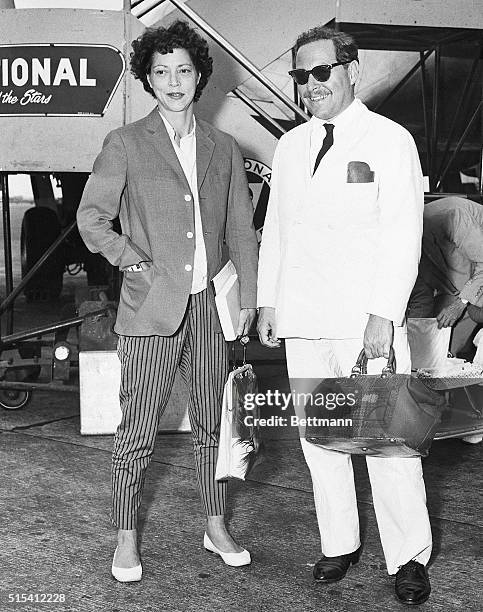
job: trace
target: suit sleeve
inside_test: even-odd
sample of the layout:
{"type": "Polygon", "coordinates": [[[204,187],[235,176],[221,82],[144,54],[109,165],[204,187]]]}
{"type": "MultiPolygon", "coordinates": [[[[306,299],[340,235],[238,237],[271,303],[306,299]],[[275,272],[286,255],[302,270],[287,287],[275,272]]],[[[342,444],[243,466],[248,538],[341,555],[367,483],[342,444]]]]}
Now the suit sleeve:
{"type": "Polygon", "coordinates": [[[232,138],[232,160],[225,238],[230,257],[236,269],[240,285],[241,308],[256,308],[256,291],[258,256],[258,244],[253,223],[253,205],[249,193],[248,184],[242,156],[237,144],[232,138]]]}
{"type": "Polygon", "coordinates": [[[148,256],[124,234],[120,235],[112,229],[112,222],[119,214],[122,195],[126,187],[127,175],[127,160],[125,148],[120,135],[115,131],[108,134],[104,142],[102,150],[94,162],[93,170],[89,179],[86,184],[77,214],[77,222],[80,234],[89,250],[95,253],[101,253],[112,265],[124,268],[142,261],[151,261],[148,256]]]}
{"type": "Polygon", "coordinates": [[[257,301],[258,307],[271,307],[275,308],[276,304],[277,289],[277,285],[281,255],[280,250],[280,237],[277,190],[278,186],[279,160],[279,146],[278,144],[272,164],[271,187],[269,200],[263,230],[260,252],[258,283],[258,292],[257,301]]]}
{"type": "Polygon", "coordinates": [[[416,146],[410,134],[404,130],[400,133],[392,134],[386,150],[386,157],[380,174],[378,200],[380,211],[380,222],[379,241],[376,251],[376,266],[371,284],[372,288],[371,296],[366,307],[366,312],[388,319],[398,326],[403,323],[408,300],[417,276],[421,250],[424,197],[422,174],[416,146]]]}

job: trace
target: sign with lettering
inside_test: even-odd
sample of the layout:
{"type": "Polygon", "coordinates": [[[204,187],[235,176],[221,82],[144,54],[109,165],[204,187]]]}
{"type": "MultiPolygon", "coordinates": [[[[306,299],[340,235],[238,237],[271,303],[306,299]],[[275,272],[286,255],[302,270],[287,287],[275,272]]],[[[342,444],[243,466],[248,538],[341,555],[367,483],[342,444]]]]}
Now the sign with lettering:
{"type": "Polygon", "coordinates": [[[26,115],[59,116],[92,115],[102,117],[125,71],[125,61],[121,52],[113,46],[76,44],[68,45],[50,44],[38,45],[0,45],[0,116],[26,115]]]}
{"type": "Polygon", "coordinates": [[[257,233],[258,241],[261,242],[262,234],[270,192],[271,177],[272,169],[260,161],[249,158],[244,158],[244,165],[249,185],[249,189],[254,209],[254,215],[253,220],[255,229],[257,233]]]}

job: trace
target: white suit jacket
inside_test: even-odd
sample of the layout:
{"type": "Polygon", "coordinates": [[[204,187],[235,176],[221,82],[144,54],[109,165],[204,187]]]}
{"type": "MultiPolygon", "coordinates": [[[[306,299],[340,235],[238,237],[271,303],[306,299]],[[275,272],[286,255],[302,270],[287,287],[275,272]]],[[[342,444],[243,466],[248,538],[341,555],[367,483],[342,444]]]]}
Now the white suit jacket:
{"type": "Polygon", "coordinates": [[[355,101],[334,120],[334,144],[322,160],[312,178],[309,158],[310,138],[313,120],[295,128],[281,138],[274,156],[270,196],[261,244],[258,283],[258,306],[276,307],[277,333],[279,337],[323,338],[358,338],[363,336],[369,313],[393,320],[398,327],[403,324],[407,302],[417,275],[422,236],[423,186],[419,159],[412,136],[401,126],[368,110],[359,100],[355,101]]]}

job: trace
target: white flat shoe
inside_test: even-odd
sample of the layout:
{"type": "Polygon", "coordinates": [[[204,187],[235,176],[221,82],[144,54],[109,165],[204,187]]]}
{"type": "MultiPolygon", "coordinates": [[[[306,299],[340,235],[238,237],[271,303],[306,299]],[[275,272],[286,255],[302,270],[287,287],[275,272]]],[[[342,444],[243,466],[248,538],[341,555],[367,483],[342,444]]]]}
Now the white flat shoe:
{"type": "Polygon", "coordinates": [[[245,549],[239,553],[226,553],[219,550],[211,541],[207,534],[205,533],[203,542],[205,549],[209,551],[219,555],[222,559],[224,563],[230,566],[237,567],[250,564],[251,562],[251,557],[249,552],[245,549]]]}
{"type": "Polygon", "coordinates": [[[142,577],[142,565],[140,564],[134,567],[128,568],[123,568],[115,567],[113,562],[111,571],[114,578],[120,582],[131,582],[140,581],[142,577]]]}

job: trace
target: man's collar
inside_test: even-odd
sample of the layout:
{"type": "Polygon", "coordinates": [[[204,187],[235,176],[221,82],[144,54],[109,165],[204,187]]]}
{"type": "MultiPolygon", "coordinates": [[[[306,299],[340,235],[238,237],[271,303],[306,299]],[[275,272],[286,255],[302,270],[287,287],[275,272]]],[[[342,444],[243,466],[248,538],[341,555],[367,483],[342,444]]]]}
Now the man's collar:
{"type": "Polygon", "coordinates": [[[362,102],[356,97],[347,108],[342,111],[339,115],[330,120],[324,120],[313,116],[310,120],[312,130],[316,130],[321,129],[324,124],[327,123],[333,124],[338,132],[352,122],[355,117],[359,114],[363,107],[362,102]]]}

